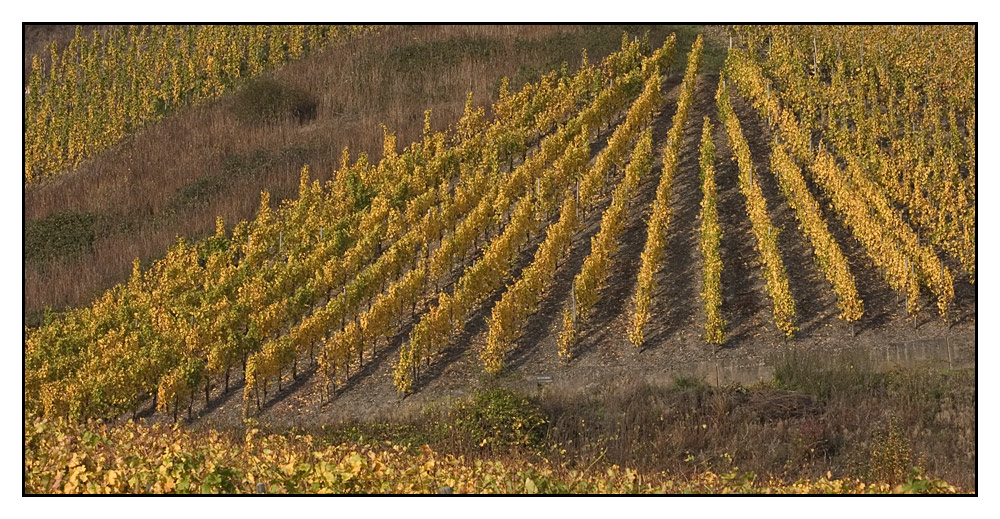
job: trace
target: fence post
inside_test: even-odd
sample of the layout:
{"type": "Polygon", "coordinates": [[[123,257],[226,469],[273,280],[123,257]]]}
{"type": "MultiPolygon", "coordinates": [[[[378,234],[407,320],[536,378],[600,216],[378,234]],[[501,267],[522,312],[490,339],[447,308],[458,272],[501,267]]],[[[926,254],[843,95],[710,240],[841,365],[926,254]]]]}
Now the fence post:
{"type": "Polygon", "coordinates": [[[950,334],[946,334],[946,344],[948,352],[949,370],[953,369],[953,361],[951,348],[950,343],[950,334]]]}
{"type": "Polygon", "coordinates": [[[816,38],[815,33],[815,27],[814,30],[813,40],[814,50],[814,74],[815,76],[818,72],[818,55],[816,38]]]}

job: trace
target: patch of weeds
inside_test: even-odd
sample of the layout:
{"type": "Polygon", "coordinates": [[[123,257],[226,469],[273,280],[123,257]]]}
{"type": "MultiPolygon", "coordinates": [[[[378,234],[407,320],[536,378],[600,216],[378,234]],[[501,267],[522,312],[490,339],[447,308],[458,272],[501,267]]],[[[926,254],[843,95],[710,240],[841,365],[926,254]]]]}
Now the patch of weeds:
{"type": "Polygon", "coordinates": [[[476,58],[487,59],[499,54],[501,50],[496,40],[489,38],[459,37],[443,41],[421,42],[393,50],[389,55],[388,59],[398,72],[408,74],[427,74],[429,69],[454,65],[468,58],[476,58]]]}
{"type": "Polygon", "coordinates": [[[951,422],[951,419],[963,416],[963,412],[974,408],[974,392],[975,382],[972,370],[948,372],[935,372],[930,369],[895,369],[886,373],[889,399],[899,403],[900,407],[908,409],[908,416],[919,417],[921,426],[931,428],[951,422]]]}
{"type": "Polygon", "coordinates": [[[243,178],[252,177],[275,167],[293,165],[300,166],[308,161],[314,150],[312,147],[295,145],[277,150],[260,149],[248,154],[233,154],[225,155],[222,159],[222,175],[227,178],[243,178]]]}
{"type": "Polygon", "coordinates": [[[95,229],[96,219],[93,214],[64,210],[52,214],[44,218],[29,221],[25,222],[24,237],[24,253],[26,262],[43,262],[51,259],[71,256],[89,250],[93,245],[95,238],[95,229]]]}
{"type": "Polygon", "coordinates": [[[537,403],[526,397],[503,388],[496,388],[477,392],[470,399],[459,401],[452,410],[452,423],[458,429],[466,433],[473,442],[480,447],[520,447],[536,449],[542,446],[548,424],[548,419],[537,403]]]}
{"type": "Polygon", "coordinates": [[[862,395],[867,396],[884,395],[887,391],[887,378],[884,374],[875,372],[867,358],[860,355],[842,355],[833,360],[831,366],[828,360],[814,355],[792,353],[787,355],[775,366],[774,383],[777,388],[805,393],[815,396],[824,401],[828,401],[835,395],[862,395]]]}
{"type": "Polygon", "coordinates": [[[260,149],[248,154],[231,154],[223,156],[221,162],[221,171],[206,174],[180,187],[170,198],[167,204],[167,213],[177,213],[185,208],[208,204],[210,200],[238,180],[251,179],[276,168],[292,166],[300,166],[308,162],[314,151],[312,147],[294,145],[276,151],[264,149],[260,149]]]}
{"type": "Polygon", "coordinates": [[[812,461],[828,459],[836,455],[841,446],[839,437],[821,417],[807,416],[798,423],[795,433],[797,443],[800,466],[812,461]]]}
{"type": "MultiPolygon", "coordinates": [[[[685,58],[698,34],[703,34],[704,45],[699,72],[705,74],[717,74],[722,68],[728,53],[728,48],[715,45],[714,41],[705,34],[709,28],[702,25],[676,25],[668,26],[669,30],[677,32],[677,41],[676,52],[683,53],[680,63],[682,72],[685,58]]],[[[675,56],[675,65],[679,62],[675,56]]]]}
{"type": "Polygon", "coordinates": [[[676,376],[673,378],[674,388],[678,390],[699,389],[706,387],[704,381],[700,378],[690,375],[688,376],[676,376]]]}
{"type": "Polygon", "coordinates": [[[516,72],[511,80],[511,84],[519,86],[532,82],[538,81],[541,77],[544,69],[530,65],[521,65],[516,72]]]}
{"type": "Polygon", "coordinates": [[[187,206],[195,206],[207,203],[211,196],[223,189],[225,183],[223,175],[214,174],[210,174],[199,178],[179,188],[170,203],[170,207],[187,206]]]}
{"type": "Polygon", "coordinates": [[[570,70],[575,70],[579,63],[582,49],[587,49],[590,62],[595,63],[599,61],[599,57],[607,55],[620,49],[622,34],[626,32],[632,37],[642,38],[647,31],[661,33],[660,38],[665,38],[669,32],[655,26],[609,25],[586,26],[582,31],[559,33],[541,40],[525,39],[518,38],[513,45],[519,53],[537,52],[542,55],[542,60],[527,66],[521,66],[511,79],[511,87],[520,88],[526,83],[538,81],[542,75],[553,69],[560,69],[564,62],[570,70]]]}

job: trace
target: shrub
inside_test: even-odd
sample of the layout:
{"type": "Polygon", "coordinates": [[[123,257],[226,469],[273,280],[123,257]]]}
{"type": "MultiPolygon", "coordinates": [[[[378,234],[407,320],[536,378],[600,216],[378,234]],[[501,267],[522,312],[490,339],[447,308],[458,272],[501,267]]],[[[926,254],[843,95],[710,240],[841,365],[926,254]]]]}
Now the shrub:
{"type": "Polygon", "coordinates": [[[454,423],[457,428],[463,431],[480,447],[516,447],[536,448],[541,446],[545,435],[548,420],[538,405],[527,398],[505,389],[498,388],[475,393],[471,399],[459,402],[454,409],[454,423]]]}
{"type": "Polygon", "coordinates": [[[896,416],[890,416],[887,424],[873,433],[868,463],[868,476],[871,481],[897,484],[905,482],[908,475],[912,478],[911,471],[920,471],[915,468],[911,450],[904,434],[900,429],[896,416]]]}
{"type": "Polygon", "coordinates": [[[295,119],[301,124],[316,118],[317,100],[308,93],[304,91],[269,78],[263,78],[251,81],[236,94],[234,112],[237,118],[245,123],[253,124],[272,123],[289,118],[295,119]]]}

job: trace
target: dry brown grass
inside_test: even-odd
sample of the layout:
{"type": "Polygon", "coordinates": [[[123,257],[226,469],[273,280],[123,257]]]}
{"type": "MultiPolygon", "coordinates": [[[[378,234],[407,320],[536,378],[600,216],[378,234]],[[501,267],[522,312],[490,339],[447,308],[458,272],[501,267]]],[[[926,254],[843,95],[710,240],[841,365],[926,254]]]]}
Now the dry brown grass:
{"type": "MultiPolygon", "coordinates": [[[[460,118],[468,91],[477,104],[489,104],[495,96],[502,76],[510,76],[515,87],[566,61],[574,68],[585,45],[593,62],[619,46],[622,28],[565,26],[418,26],[393,28],[338,45],[273,73],[274,79],[312,95],[319,102],[315,119],[304,125],[292,120],[264,126],[240,123],[232,111],[233,96],[187,109],[143,130],[134,137],[47,184],[25,188],[26,225],[62,210],[93,215],[95,240],[87,250],[49,260],[25,259],[25,315],[36,315],[46,305],[56,309],[87,303],[102,291],[127,277],[134,257],[146,262],[160,256],[179,235],[194,240],[212,232],[217,214],[230,225],[254,215],[261,190],[271,191],[273,201],[295,195],[300,167],[308,162],[315,177],[326,180],[339,163],[343,146],[379,159],[383,140],[382,123],[396,132],[400,145],[416,140],[422,130],[424,109],[433,109],[432,126],[439,130],[460,118]]],[[[663,26],[652,33],[654,43],[662,39],[671,29],[663,26]]]]}
{"type": "Polygon", "coordinates": [[[831,389],[825,393],[812,386],[779,381],[755,387],[709,387],[694,381],[681,380],[673,389],[629,380],[592,396],[549,394],[540,402],[551,423],[545,440],[563,454],[559,457],[572,465],[584,466],[596,460],[649,471],[665,471],[684,474],[707,468],[724,473],[732,464],[766,479],[766,474],[786,478],[819,477],[831,470],[836,476],[903,483],[915,466],[970,491],[976,487],[976,471],[974,373],[967,371],[938,373],[921,369],[845,375],[846,371],[825,371],[799,366],[802,375],[826,382],[831,389]]]}
{"type": "Polygon", "coordinates": [[[769,383],[746,386],[710,387],[695,379],[679,379],[670,387],[624,377],[617,386],[582,392],[555,388],[531,395],[500,389],[482,390],[452,405],[442,404],[419,415],[398,415],[383,421],[327,423],[314,432],[335,442],[356,441],[417,446],[427,443],[440,451],[470,459],[513,456],[542,457],[574,470],[614,465],[631,467],[643,473],[665,472],[688,477],[706,470],[724,474],[738,467],[740,473],[753,472],[761,483],[773,476],[789,481],[823,477],[829,470],[835,478],[849,477],[894,485],[906,482],[915,469],[958,486],[964,491],[976,490],[976,466],[974,373],[970,370],[941,372],[923,368],[877,372],[860,365],[821,368],[815,360],[785,364],[782,377],[769,383]],[[513,424],[532,424],[527,434],[516,434],[513,424]],[[484,432],[491,432],[496,441],[482,442],[484,432]]]}

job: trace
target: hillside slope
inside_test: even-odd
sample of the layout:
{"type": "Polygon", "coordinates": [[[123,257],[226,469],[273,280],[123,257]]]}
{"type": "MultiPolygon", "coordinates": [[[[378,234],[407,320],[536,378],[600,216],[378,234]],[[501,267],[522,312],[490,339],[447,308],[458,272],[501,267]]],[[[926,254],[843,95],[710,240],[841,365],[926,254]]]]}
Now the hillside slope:
{"type": "MultiPolygon", "coordinates": [[[[502,76],[508,76],[514,89],[565,63],[575,68],[585,47],[593,63],[618,47],[624,30],[637,35],[648,29],[653,45],[659,44],[675,27],[611,26],[537,26],[513,28],[502,26],[410,26],[389,28],[381,33],[331,47],[275,72],[272,77],[282,88],[301,91],[317,101],[315,118],[304,123],[287,118],[274,124],[241,123],[234,108],[239,96],[227,96],[216,102],[183,110],[143,130],[139,135],[83,164],[78,170],[46,184],[26,187],[25,308],[30,323],[37,323],[44,307],[59,309],[88,303],[110,286],[126,279],[136,256],[145,263],[161,256],[178,235],[194,241],[213,232],[217,215],[230,225],[253,216],[261,190],[270,191],[273,202],[295,195],[300,167],[308,162],[315,176],[325,181],[339,165],[343,147],[348,147],[353,157],[362,152],[377,161],[381,156],[384,124],[402,144],[415,140],[423,130],[424,110],[430,109],[433,130],[444,129],[460,118],[469,91],[476,105],[487,105],[496,98],[502,76]]],[[[683,27],[679,43],[686,46],[693,38],[693,28],[683,27]]]]}
{"type": "MultiPolygon", "coordinates": [[[[296,78],[322,83],[343,72],[341,88],[362,113],[327,112],[311,121],[231,125],[238,96],[171,120],[136,141],[170,130],[194,153],[177,152],[177,163],[212,156],[222,171],[182,180],[174,187],[144,185],[145,174],[102,178],[110,198],[74,212],[55,211],[37,220],[82,226],[137,211],[112,237],[127,242],[180,228],[180,219],[246,203],[246,221],[216,220],[216,234],[192,245],[181,239],[163,261],[135,263],[131,278],[88,306],[50,316],[25,339],[25,432],[36,446],[64,429],[90,443],[95,428],[67,426],[84,418],[103,418],[113,431],[183,431],[184,436],[249,438],[260,431],[369,445],[423,445],[479,462],[495,456],[537,456],[571,470],[619,466],[693,476],[699,470],[749,470],[748,477],[808,478],[847,474],[874,482],[911,483],[927,473],[975,489],[977,289],[973,276],[960,275],[967,259],[946,246],[967,243],[939,233],[925,214],[957,215],[968,230],[970,199],[946,196],[954,186],[975,196],[974,168],[922,180],[942,190],[928,208],[887,196],[899,180],[872,165],[904,149],[916,160],[966,160],[975,129],[951,116],[947,136],[939,119],[920,130],[891,110],[865,112],[881,60],[857,75],[846,75],[838,53],[829,87],[803,63],[819,59],[781,41],[775,53],[754,52],[753,28],[730,50],[723,73],[717,65],[727,41],[711,30],[700,69],[701,40],[611,38],[621,49],[596,65],[570,66],[518,91],[504,86],[490,113],[474,104],[479,94],[489,103],[492,90],[483,63],[516,59],[566,37],[561,28],[511,36],[496,28],[408,28],[428,38],[414,43],[392,31],[379,48],[400,68],[421,62],[468,68],[452,82],[476,85],[467,102],[409,92],[406,81],[359,72],[387,70],[369,62],[311,71],[304,62],[283,71],[276,84],[306,89],[296,78]],[[703,225],[709,141],[717,193],[722,339],[706,338],[708,266],[703,225]],[[384,157],[378,162],[341,153],[327,144],[346,128],[343,138],[384,157]],[[411,136],[374,127],[374,117],[391,112],[415,125],[411,136]],[[880,128],[903,144],[926,138],[949,144],[938,148],[881,147],[880,128]],[[499,448],[490,439],[526,426],[533,441],[499,448]],[[649,321],[635,333],[636,300],[651,285],[649,321]],[[411,97],[436,108],[427,127],[419,111],[398,103],[411,97]],[[128,205],[159,189],[164,200],[128,205]],[[864,312],[845,311],[844,300],[857,298],[864,312]],[[828,115],[839,105],[854,127],[828,115]],[[564,350],[567,323],[572,323],[576,339],[564,350]],[[265,183],[277,190],[272,197],[252,191],[265,183]],[[862,93],[856,97],[831,95],[839,87],[862,93]],[[206,131],[185,135],[184,127],[198,123],[206,131]],[[493,41],[516,42],[494,54],[493,41]],[[456,123],[438,118],[452,109],[456,123]]],[[[47,446],[39,459],[29,448],[37,484],[49,485],[43,462],[71,453],[47,446]]],[[[163,160],[147,142],[147,156],[130,150],[129,164],[163,160]]],[[[71,177],[50,191],[86,188],[71,177]]],[[[356,47],[351,59],[363,62],[373,54],[356,47]]],[[[334,84],[319,105],[335,106],[334,84]]],[[[893,89],[886,89],[887,104],[900,110],[893,89]]],[[[444,84],[426,76],[422,88],[444,84]]]]}
{"type": "MultiPolygon", "coordinates": [[[[651,178],[641,185],[624,230],[624,238],[602,299],[586,327],[579,331],[578,355],[569,364],[560,359],[556,341],[572,282],[590,248],[591,238],[599,229],[601,212],[611,201],[607,195],[573,238],[573,247],[537,313],[532,315],[500,378],[485,373],[478,352],[486,343],[487,319],[501,293],[496,293],[466,322],[466,330],[421,376],[412,395],[401,397],[393,383],[393,370],[410,330],[408,325],[346,382],[330,402],[321,402],[322,378],[310,367],[266,401],[261,411],[250,414],[261,426],[276,430],[358,420],[394,420],[421,413],[421,409],[495,384],[535,391],[535,376],[552,377],[552,392],[589,394],[628,383],[672,384],[675,376],[695,376],[711,383],[746,383],[768,374],[768,367],[785,353],[809,351],[832,356],[857,349],[873,352],[909,352],[914,345],[946,346],[956,365],[970,365],[974,358],[976,305],[974,287],[964,283],[956,296],[957,322],[950,327],[930,314],[922,315],[917,329],[867,256],[830,217],[858,279],[867,312],[852,336],[850,327],[839,319],[836,299],[811,257],[811,253],[770,173],[760,175],[774,223],[782,227],[781,251],[789,270],[790,285],[799,309],[801,330],[790,341],[773,325],[770,305],[736,179],[736,168],[723,130],[716,118],[714,97],[718,75],[701,75],[697,78],[695,100],[685,129],[680,162],[673,189],[673,219],[668,230],[666,268],[658,274],[660,284],[645,348],[640,352],[627,340],[627,329],[639,259],[646,236],[646,225],[661,166],[660,156],[678,96],[680,77],[674,76],[665,82],[666,105],[653,121],[655,164],[651,178]],[[701,288],[698,214],[700,200],[698,150],[703,115],[715,123],[723,269],[723,316],[728,322],[726,343],[721,347],[704,343],[704,311],[699,302],[701,288]]],[[[215,393],[207,407],[196,398],[190,425],[197,428],[230,428],[242,425],[243,383],[235,380],[235,389],[224,395],[215,393]]],[[[748,135],[757,135],[750,143],[755,161],[764,172],[769,135],[746,104],[738,100],[735,106],[748,135]]],[[[545,235],[539,235],[524,249],[513,271],[514,276],[528,264],[545,235]]],[[[146,413],[147,420],[170,422],[170,415],[146,413]]],[[[591,151],[601,150],[600,139],[591,151]]]]}

